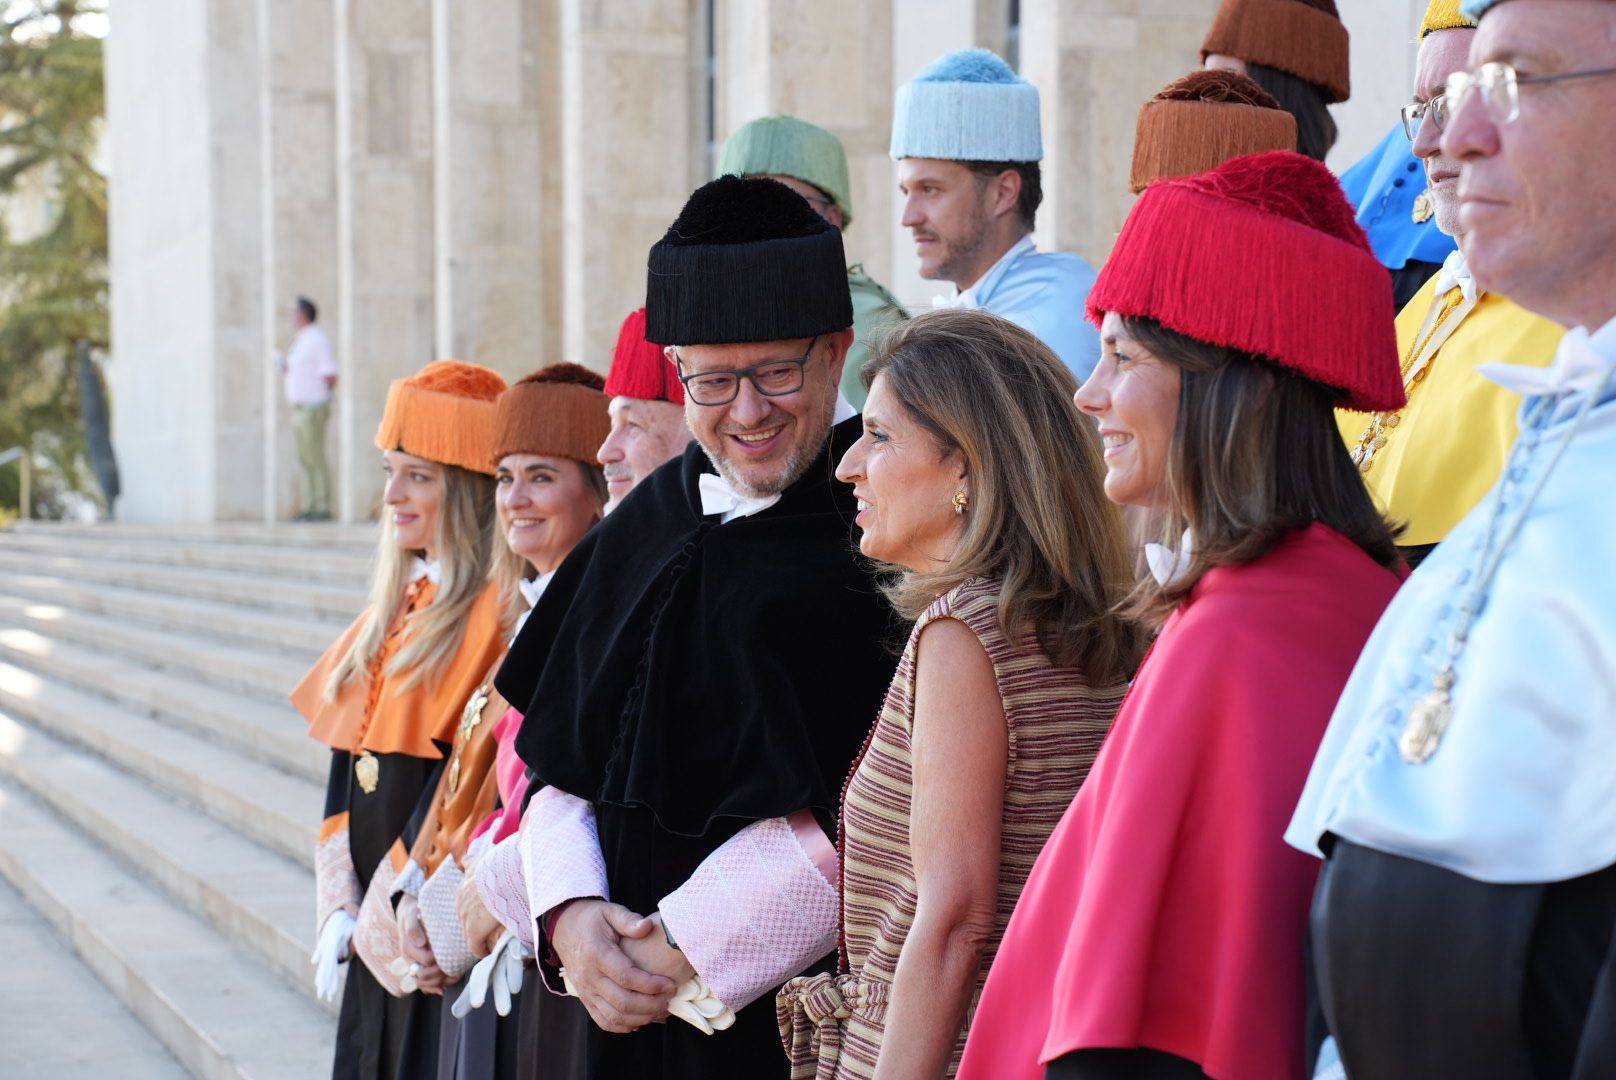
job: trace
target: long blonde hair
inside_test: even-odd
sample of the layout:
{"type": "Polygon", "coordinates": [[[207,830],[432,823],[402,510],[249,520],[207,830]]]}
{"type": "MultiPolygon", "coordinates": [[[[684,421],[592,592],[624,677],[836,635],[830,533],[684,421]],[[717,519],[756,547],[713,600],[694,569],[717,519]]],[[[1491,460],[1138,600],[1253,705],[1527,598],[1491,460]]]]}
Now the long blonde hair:
{"type": "MultiPolygon", "coordinates": [[[[403,643],[386,668],[387,675],[404,674],[398,690],[409,690],[424,679],[437,679],[449,665],[462,645],[469,611],[489,580],[496,527],[493,477],[455,466],[441,465],[442,491],[437,530],[437,548],[440,576],[434,602],[406,617],[403,643]]],[[[387,630],[409,587],[414,553],[398,546],[390,514],[383,513],[369,602],[363,625],[349,650],[333,670],[324,690],[328,700],[333,700],[351,680],[364,679],[384,643],[387,630]]]]}
{"type": "Polygon", "coordinates": [[[935,598],[974,576],[1001,582],[997,618],[1004,635],[1014,641],[1030,626],[1053,663],[1078,668],[1093,685],[1117,684],[1131,677],[1142,652],[1143,634],[1115,611],[1132,581],[1120,513],[1105,496],[1099,436],[1074,405],[1075,379],[1050,349],[1027,331],[998,317],[979,312],[946,310],[924,314],[896,328],[861,374],[867,388],[877,376],[945,455],[958,452],[965,461],[970,500],[963,535],[947,566],[935,573],[905,572],[887,589],[893,604],[904,617],[916,619],[935,598]]]}

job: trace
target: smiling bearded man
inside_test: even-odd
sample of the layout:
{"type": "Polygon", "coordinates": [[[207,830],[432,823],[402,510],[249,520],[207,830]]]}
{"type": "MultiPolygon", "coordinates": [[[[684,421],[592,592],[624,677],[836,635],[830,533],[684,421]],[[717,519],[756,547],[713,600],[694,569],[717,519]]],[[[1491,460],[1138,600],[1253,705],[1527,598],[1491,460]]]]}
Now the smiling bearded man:
{"type": "Polygon", "coordinates": [[[1520,396],[1476,374],[1477,365],[1504,357],[1521,364],[1547,365],[1554,356],[1564,329],[1498,294],[1472,276],[1466,262],[1466,238],[1458,216],[1459,162],[1444,154],[1439,144],[1451,105],[1443,92],[1448,75],[1463,70],[1476,25],[1460,13],[1458,0],[1431,0],[1422,24],[1412,101],[1404,111],[1406,129],[1426,170],[1438,229],[1458,239],[1458,249],[1398,315],[1397,330],[1408,403],[1401,411],[1371,414],[1338,411],[1339,426],[1379,507],[1393,520],[1407,525],[1398,541],[1410,566],[1416,566],[1480,500],[1497,479],[1516,434],[1520,396]]]}
{"type": "Polygon", "coordinates": [[[577,993],[593,1020],[579,1061],[546,1069],[545,1078],[786,1077],[788,1068],[776,1027],[773,992],[790,976],[825,970],[834,958],[837,925],[835,827],[840,790],[894,671],[889,608],[851,538],[852,491],[833,479],[834,463],[861,434],[861,423],[836,392],[853,321],[841,237],[799,195],[773,180],[723,177],[699,189],[650,255],[645,337],[666,346],[667,364],[685,388],[685,416],[698,444],[648,478],[572,552],[533,611],[496,682],[506,699],[526,706],[516,745],[533,778],[520,835],[527,910],[520,921],[535,939],[546,981],[577,993]]]}

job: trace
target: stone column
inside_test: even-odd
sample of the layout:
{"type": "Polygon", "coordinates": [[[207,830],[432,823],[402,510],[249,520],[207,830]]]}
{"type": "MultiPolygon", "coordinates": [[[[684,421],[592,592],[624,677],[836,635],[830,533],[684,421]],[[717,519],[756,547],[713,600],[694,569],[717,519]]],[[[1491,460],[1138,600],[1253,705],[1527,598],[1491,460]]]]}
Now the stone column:
{"type": "Polygon", "coordinates": [[[561,115],[557,0],[486,0],[470,8],[456,0],[433,0],[436,244],[436,338],[438,355],[482,363],[515,378],[542,364],[564,359],[556,336],[561,324],[560,255],[561,115]]]}
{"type": "Polygon", "coordinates": [[[1154,0],[1022,0],[1021,74],[1037,85],[1041,94],[1044,145],[1043,180],[1046,196],[1038,217],[1037,240],[1042,248],[1077,252],[1098,267],[1107,257],[1133,200],[1128,184],[1138,107],[1169,81],[1199,66],[1199,49],[1219,0],[1175,0],[1171,5],[1154,0]]]}
{"type": "Polygon", "coordinates": [[[342,521],[364,520],[377,510],[383,484],[373,441],[391,379],[414,372],[435,357],[433,317],[434,255],[432,60],[430,0],[335,0],[335,57],[338,295],[335,344],[345,373],[338,383],[338,509],[342,521]]]}
{"type": "Polygon", "coordinates": [[[1331,109],[1338,126],[1338,139],[1327,163],[1339,173],[1352,166],[1382,139],[1393,124],[1399,123],[1398,111],[1410,98],[1413,85],[1418,30],[1426,5],[1425,0],[1358,0],[1337,6],[1350,35],[1352,99],[1331,109]]]}
{"type": "Polygon", "coordinates": [[[889,227],[894,205],[893,169],[888,154],[892,108],[893,6],[890,0],[850,0],[837,4],[805,4],[790,0],[733,0],[715,8],[717,70],[715,112],[718,142],[752,119],[775,114],[795,115],[832,131],[843,141],[849,161],[854,220],[844,237],[850,263],[862,263],[874,279],[886,284],[892,277],[893,255],[889,227]]]}
{"type": "MultiPolygon", "coordinates": [[[[319,308],[319,323],[335,343],[338,339],[337,235],[335,111],[334,0],[257,0],[260,77],[262,195],[261,356],[266,357],[264,395],[264,520],[283,520],[296,511],[299,470],[281,372],[266,360],[285,353],[293,336],[289,315],[295,296],[308,296],[319,308]]],[[[332,458],[344,420],[338,415],[331,426],[327,454],[332,458]]],[[[347,373],[349,357],[339,353],[339,387],[347,373]]],[[[341,490],[340,478],[333,469],[334,489],[341,490]]]]}
{"type": "Polygon", "coordinates": [[[605,371],[622,317],[644,302],[646,256],[707,172],[705,86],[705,21],[700,0],[558,0],[560,16],[563,220],[562,232],[563,356],[605,371]]]}
{"type": "Polygon", "coordinates": [[[152,0],[137,9],[114,4],[105,54],[109,151],[117,166],[110,178],[112,360],[107,367],[114,400],[113,430],[124,483],[119,515],[129,521],[207,521],[258,517],[261,513],[264,379],[259,290],[260,139],[257,100],[258,54],[254,0],[152,0]]]}
{"type": "MultiPolygon", "coordinates": [[[[890,84],[887,88],[887,136],[882,149],[890,145],[890,102],[898,87],[947,51],[980,46],[1006,56],[1009,26],[1009,0],[891,0],[892,63],[890,84]]],[[[887,177],[889,197],[889,236],[892,263],[891,278],[885,283],[913,313],[930,309],[932,298],[948,288],[947,284],[920,279],[913,242],[907,229],[901,227],[901,207],[896,189],[896,170],[889,158],[887,177]]]]}

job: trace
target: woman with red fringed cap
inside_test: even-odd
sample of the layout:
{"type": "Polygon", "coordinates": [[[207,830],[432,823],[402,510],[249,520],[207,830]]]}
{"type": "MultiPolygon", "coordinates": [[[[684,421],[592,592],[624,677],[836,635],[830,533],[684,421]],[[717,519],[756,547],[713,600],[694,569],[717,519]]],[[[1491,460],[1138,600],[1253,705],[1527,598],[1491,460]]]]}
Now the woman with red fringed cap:
{"type": "Polygon", "coordinates": [[[1392,407],[1402,399],[1390,287],[1333,175],[1302,155],[1279,151],[1239,157],[1203,174],[1155,183],[1141,195],[1088,301],[1089,318],[1101,324],[1102,360],[1075,400],[1097,422],[1106,450],[1106,493],[1113,501],[1166,511],[1164,542],[1148,549],[1151,571],[1129,600],[1129,614],[1159,632],[1089,777],[1040,856],[1009,925],[980,1001],[959,1074],[968,1080],[1173,1079],[1288,1080],[1303,1075],[1303,938],[1318,861],[1287,847],[1282,837],[1335,701],[1402,571],[1390,528],[1377,511],[1334,428],[1333,407],[1392,407]]]}
{"type": "Polygon", "coordinates": [[[440,360],[391,385],[376,441],[387,480],[369,605],[293,690],[291,700],[310,724],[309,734],[332,749],[324,818],[316,854],[318,943],[314,955],[317,992],[327,999],[337,994],[340,965],[356,954],[364,963],[350,965],[340,1008],[333,1080],[437,1075],[438,1000],[406,988],[393,964],[402,958],[400,933],[391,902],[394,878],[405,866],[423,796],[434,788],[463,706],[503,649],[510,628],[502,626],[498,584],[489,579],[495,522],[492,440],[496,398],[507,388],[503,378],[486,367],[440,360]]]}

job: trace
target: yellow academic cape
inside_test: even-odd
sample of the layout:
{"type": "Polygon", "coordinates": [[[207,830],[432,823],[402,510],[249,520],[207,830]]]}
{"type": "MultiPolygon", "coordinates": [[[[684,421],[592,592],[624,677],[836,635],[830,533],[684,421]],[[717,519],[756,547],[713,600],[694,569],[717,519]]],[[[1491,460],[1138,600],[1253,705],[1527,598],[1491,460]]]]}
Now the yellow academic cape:
{"type": "MultiPolygon", "coordinates": [[[[1517,434],[1517,415],[1522,399],[1476,373],[1478,364],[1495,361],[1547,367],[1553,360],[1564,328],[1495,294],[1484,293],[1433,356],[1424,380],[1412,390],[1398,425],[1387,432],[1387,443],[1374,456],[1365,481],[1384,514],[1408,527],[1397,542],[1405,547],[1439,543],[1495,483],[1517,434]]],[[[1398,315],[1396,325],[1400,354],[1406,358],[1418,335],[1423,340],[1433,306],[1441,303],[1433,277],[1398,315]]],[[[1349,448],[1355,447],[1371,420],[1370,414],[1337,410],[1339,428],[1349,448]]]]}

